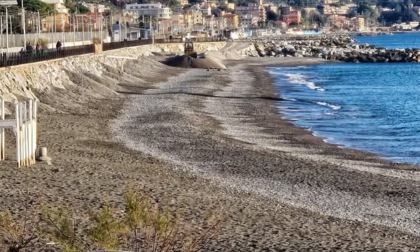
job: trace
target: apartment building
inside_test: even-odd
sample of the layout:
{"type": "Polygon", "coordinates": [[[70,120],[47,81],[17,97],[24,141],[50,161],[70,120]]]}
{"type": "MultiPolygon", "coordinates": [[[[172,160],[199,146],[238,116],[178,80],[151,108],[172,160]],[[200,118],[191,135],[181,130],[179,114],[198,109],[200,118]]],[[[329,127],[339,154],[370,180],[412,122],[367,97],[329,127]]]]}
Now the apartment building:
{"type": "Polygon", "coordinates": [[[228,13],[228,14],[221,15],[224,20],[224,27],[228,29],[237,29],[239,26],[239,16],[235,14],[228,13]]]}
{"type": "Polygon", "coordinates": [[[265,9],[263,5],[255,4],[256,3],[251,3],[246,6],[237,6],[234,11],[234,13],[238,15],[240,17],[249,15],[253,17],[257,17],[259,22],[265,22],[266,20],[266,13],[265,9]]]}
{"type": "Polygon", "coordinates": [[[42,18],[41,23],[41,30],[44,32],[59,32],[67,30],[69,26],[69,15],[70,17],[69,11],[65,6],[64,0],[44,0],[41,2],[54,5],[54,7],[55,13],[50,16],[49,16],[42,18]]]}
{"type": "Polygon", "coordinates": [[[143,4],[139,4],[135,3],[137,4],[127,4],[125,10],[130,12],[134,14],[135,16],[141,20],[149,18],[153,18],[159,20],[167,20],[171,18],[172,13],[171,9],[167,7],[163,7],[161,3],[143,4]]]}
{"type": "Polygon", "coordinates": [[[287,13],[289,14],[283,15],[282,16],[282,21],[288,25],[290,25],[292,23],[296,24],[300,24],[301,22],[301,11],[299,10],[292,10],[287,13]]]}
{"type": "Polygon", "coordinates": [[[258,25],[259,17],[257,17],[250,15],[244,15],[239,17],[239,22],[241,27],[250,28],[254,28],[258,27],[258,25]]]}
{"type": "Polygon", "coordinates": [[[195,26],[205,25],[204,24],[203,16],[204,16],[200,7],[196,5],[197,6],[194,6],[184,12],[184,21],[185,29],[188,31],[193,31],[195,26]]]}

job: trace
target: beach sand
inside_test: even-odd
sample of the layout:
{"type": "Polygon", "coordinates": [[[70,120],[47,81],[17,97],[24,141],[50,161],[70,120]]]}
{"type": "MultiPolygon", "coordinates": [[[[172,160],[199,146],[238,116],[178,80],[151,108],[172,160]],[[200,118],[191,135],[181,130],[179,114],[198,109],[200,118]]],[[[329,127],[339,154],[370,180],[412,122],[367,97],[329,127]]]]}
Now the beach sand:
{"type": "Polygon", "coordinates": [[[325,63],[321,60],[284,58],[280,59],[258,59],[226,60],[227,70],[187,69],[166,66],[161,63],[163,56],[150,56],[151,70],[138,75],[138,66],[125,65],[125,76],[137,76],[143,80],[135,85],[120,83],[125,89],[124,94],[107,99],[85,99],[81,105],[68,110],[53,100],[51,93],[38,93],[42,105],[39,120],[39,146],[47,146],[53,164],[38,163],[28,168],[16,169],[12,159],[2,162],[0,175],[1,209],[10,209],[16,216],[36,215],[42,202],[54,205],[64,205],[74,210],[80,220],[87,217],[87,209],[101,207],[107,201],[122,208],[123,196],[128,188],[135,188],[149,195],[161,206],[176,212],[183,212],[183,222],[198,230],[204,228],[206,217],[212,214],[224,217],[219,232],[202,251],[418,251],[420,223],[418,207],[420,203],[420,177],[415,166],[390,164],[369,153],[340,148],[326,143],[306,130],[294,127],[292,123],[282,119],[275,106],[280,100],[265,67],[272,65],[291,66],[295,65],[325,63]],[[60,113],[53,111],[50,107],[56,108],[60,113]]]}

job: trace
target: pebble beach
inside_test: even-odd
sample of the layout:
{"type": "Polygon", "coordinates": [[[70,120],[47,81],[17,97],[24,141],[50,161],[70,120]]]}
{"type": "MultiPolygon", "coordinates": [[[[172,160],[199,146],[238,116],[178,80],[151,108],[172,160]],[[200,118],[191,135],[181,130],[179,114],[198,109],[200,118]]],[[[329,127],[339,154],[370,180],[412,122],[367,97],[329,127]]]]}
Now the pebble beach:
{"type": "Polygon", "coordinates": [[[124,77],[118,82],[120,94],[106,99],[87,98],[68,110],[56,98],[65,99],[67,94],[59,90],[37,93],[42,104],[39,119],[39,145],[48,147],[52,165],[41,163],[18,170],[11,159],[1,162],[0,183],[2,210],[8,209],[16,216],[30,215],[35,217],[42,202],[69,206],[83,219],[87,209],[98,207],[105,201],[118,205],[122,205],[124,192],[131,186],[149,194],[158,204],[175,212],[182,211],[185,224],[200,229],[209,214],[217,214],[223,218],[220,229],[202,251],[419,251],[420,237],[420,169],[415,166],[393,164],[369,153],[342,148],[326,143],[321,139],[283,119],[275,106],[281,100],[265,67],[270,66],[293,66],[325,63],[323,59],[301,58],[239,58],[231,52],[235,49],[230,45],[221,52],[208,54],[213,61],[225,65],[227,69],[179,68],[162,64],[168,56],[162,55],[149,56],[124,66],[124,77]],[[136,79],[128,83],[123,79],[136,79]]]}

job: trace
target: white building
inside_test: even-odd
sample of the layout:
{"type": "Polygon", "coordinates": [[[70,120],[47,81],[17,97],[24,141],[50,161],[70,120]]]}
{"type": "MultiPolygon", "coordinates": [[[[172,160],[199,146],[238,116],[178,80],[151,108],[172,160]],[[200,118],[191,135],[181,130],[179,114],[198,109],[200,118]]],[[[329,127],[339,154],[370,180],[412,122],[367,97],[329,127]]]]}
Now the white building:
{"type": "Polygon", "coordinates": [[[55,11],[60,14],[68,14],[69,12],[69,10],[65,7],[65,3],[64,0],[42,0],[42,2],[49,4],[50,4],[54,5],[55,11]]]}
{"type": "Polygon", "coordinates": [[[166,7],[162,7],[162,3],[156,3],[152,4],[127,4],[126,6],[126,10],[132,13],[138,18],[151,17],[155,18],[159,20],[163,20],[170,19],[172,13],[171,9],[166,7]]]}

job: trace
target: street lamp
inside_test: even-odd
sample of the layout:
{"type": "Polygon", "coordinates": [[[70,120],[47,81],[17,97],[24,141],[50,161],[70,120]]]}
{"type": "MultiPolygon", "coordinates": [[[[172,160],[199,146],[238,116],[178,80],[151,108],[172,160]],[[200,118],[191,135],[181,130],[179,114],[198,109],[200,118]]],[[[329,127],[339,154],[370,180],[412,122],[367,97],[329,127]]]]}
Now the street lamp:
{"type": "Polygon", "coordinates": [[[25,10],[23,4],[23,0],[21,0],[22,17],[22,27],[23,31],[24,47],[26,47],[26,28],[25,30],[26,26],[25,14],[25,10]]]}

